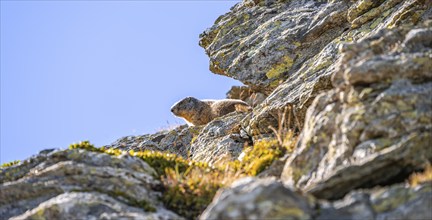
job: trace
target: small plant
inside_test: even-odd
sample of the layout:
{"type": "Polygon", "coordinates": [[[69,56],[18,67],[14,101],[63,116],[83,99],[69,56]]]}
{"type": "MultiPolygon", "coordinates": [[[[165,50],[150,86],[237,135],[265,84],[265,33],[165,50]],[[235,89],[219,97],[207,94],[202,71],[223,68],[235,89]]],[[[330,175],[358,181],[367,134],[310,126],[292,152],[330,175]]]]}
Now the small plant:
{"type": "Polygon", "coordinates": [[[250,175],[255,176],[264,170],[273,163],[272,162],[278,158],[284,153],[276,140],[263,140],[256,143],[255,144],[252,149],[248,150],[242,160],[242,168],[246,174],[250,175]]]}
{"type": "Polygon", "coordinates": [[[0,167],[1,168],[5,168],[10,167],[19,163],[20,163],[20,160],[15,160],[7,163],[3,163],[0,167]]]}
{"type": "Polygon", "coordinates": [[[170,208],[188,219],[196,218],[207,206],[212,200],[217,190],[226,184],[225,182],[226,176],[223,172],[216,170],[207,170],[196,167],[190,167],[186,172],[179,172],[178,169],[167,168],[166,175],[161,177],[162,182],[165,188],[165,191],[163,195],[163,202],[170,208]]]}
{"type": "Polygon", "coordinates": [[[74,143],[69,146],[69,149],[83,149],[88,151],[97,152],[103,152],[103,150],[99,148],[97,148],[88,141],[86,140],[87,141],[83,141],[76,143],[74,143]]]}
{"type": "Polygon", "coordinates": [[[255,143],[253,147],[248,148],[244,149],[244,155],[240,164],[241,169],[245,174],[253,176],[257,175],[269,167],[273,162],[282,157],[287,153],[291,151],[293,147],[294,143],[294,139],[291,132],[286,137],[287,139],[289,136],[291,141],[285,141],[285,145],[280,145],[278,140],[274,139],[262,140],[255,143]]]}
{"type": "MultiPolygon", "coordinates": [[[[180,172],[185,172],[185,171],[192,163],[174,154],[165,153],[157,151],[150,151],[148,150],[136,152],[132,150],[128,152],[132,156],[138,157],[145,161],[146,162],[157,171],[158,176],[164,175],[167,173],[165,172],[167,168],[172,168],[176,167],[179,171],[180,172]]],[[[202,166],[207,166],[204,164],[202,164],[202,166]]]]}
{"type": "Polygon", "coordinates": [[[423,172],[415,173],[412,174],[409,178],[409,182],[411,186],[415,186],[422,183],[430,181],[432,181],[432,168],[431,164],[427,164],[423,172]]]}
{"type": "Polygon", "coordinates": [[[294,107],[290,105],[284,108],[283,112],[279,111],[278,114],[278,127],[277,129],[272,126],[268,126],[273,132],[280,146],[292,146],[293,144],[294,138],[293,140],[294,133],[291,127],[295,127],[292,124],[292,119],[293,117],[296,121],[297,126],[299,126],[299,121],[294,111],[294,107]]]}

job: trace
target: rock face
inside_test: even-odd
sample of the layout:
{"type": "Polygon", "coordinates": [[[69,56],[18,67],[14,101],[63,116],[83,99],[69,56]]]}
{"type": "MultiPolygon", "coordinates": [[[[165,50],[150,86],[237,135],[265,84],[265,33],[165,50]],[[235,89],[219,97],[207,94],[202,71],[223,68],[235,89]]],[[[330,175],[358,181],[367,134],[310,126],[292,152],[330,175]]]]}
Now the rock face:
{"type": "Polygon", "coordinates": [[[243,1],[232,8],[230,12],[218,18],[214,25],[200,36],[200,44],[206,51],[210,58],[210,69],[215,73],[232,77],[241,81],[255,89],[268,94],[283,80],[287,78],[300,68],[302,63],[324,48],[328,43],[341,34],[348,25],[346,21],[346,10],[348,6],[344,1],[329,3],[322,1],[243,1]]]}
{"type": "Polygon", "coordinates": [[[188,153],[190,150],[192,139],[197,136],[202,128],[202,126],[187,127],[187,125],[183,125],[178,127],[171,130],[166,130],[158,132],[154,134],[149,134],[137,136],[129,136],[119,139],[110,145],[105,146],[108,148],[111,148],[125,150],[133,150],[137,151],[148,150],[160,151],[179,155],[185,158],[188,158],[188,153]]]}
{"type": "Polygon", "coordinates": [[[91,148],[65,150],[47,150],[17,165],[0,169],[0,217],[7,219],[183,219],[165,206],[175,210],[200,212],[208,203],[216,191],[220,189],[213,201],[201,215],[200,219],[386,219],[432,219],[432,166],[425,181],[416,187],[403,184],[409,175],[432,163],[432,0],[301,0],[297,1],[277,0],[244,0],[216,20],[214,25],[200,35],[200,44],[210,57],[210,68],[213,72],[240,80],[248,86],[234,87],[227,94],[228,98],[242,99],[253,107],[253,111],[246,113],[234,112],[215,119],[204,126],[180,126],[174,129],[145,135],[124,137],[105,147],[130,151],[150,150],[117,156],[108,155],[110,150],[91,148]],[[285,134],[300,134],[290,139],[292,144],[298,138],[295,148],[283,146],[283,134],[270,127],[285,129],[285,134]],[[224,177],[226,173],[236,178],[248,174],[257,176],[239,180],[227,188],[221,188],[234,180],[224,177]],[[220,169],[225,162],[229,162],[225,169],[220,169]],[[245,145],[254,146],[242,151],[245,145]],[[255,172],[245,172],[245,167],[255,172]]]}
{"type": "Polygon", "coordinates": [[[160,187],[160,182],[153,178],[154,170],[140,159],[125,155],[114,156],[77,149],[72,150],[57,150],[47,153],[40,154],[25,161],[21,164],[4,169],[0,174],[0,214],[1,218],[31,219],[62,219],[71,218],[78,219],[97,218],[116,219],[120,218],[141,219],[171,219],[180,217],[174,213],[164,208],[159,200],[160,194],[156,189],[160,187]]]}
{"type": "Polygon", "coordinates": [[[243,125],[251,136],[256,136],[271,133],[269,126],[277,127],[277,116],[286,106],[291,106],[293,115],[297,116],[292,124],[293,128],[301,129],[305,120],[306,110],[318,94],[332,88],[330,79],[341,56],[337,49],[344,43],[356,41],[388,27],[393,27],[403,24],[409,26],[430,17],[430,5],[425,1],[414,0],[374,1],[365,0],[353,1],[260,1],[244,1],[233,7],[231,11],[217,19],[214,25],[201,35],[200,45],[204,47],[210,58],[210,69],[215,73],[229,76],[239,80],[248,85],[256,91],[264,92],[269,96],[260,106],[254,109],[254,117],[243,125]]]}
{"type": "Polygon", "coordinates": [[[397,180],[432,160],[432,152],[430,148],[432,127],[432,100],[430,96],[432,92],[432,28],[419,28],[412,29],[401,28],[381,31],[376,34],[357,43],[346,45],[342,48],[342,58],[333,79],[336,88],[317,97],[308,112],[304,129],[294,153],[286,164],[283,176],[285,181],[312,193],[319,198],[339,198],[354,188],[371,186],[397,180]]]}
{"type": "Polygon", "coordinates": [[[305,197],[289,189],[284,187],[282,183],[271,178],[267,179],[259,179],[247,178],[236,181],[232,187],[221,191],[214,199],[214,200],[199,218],[201,219],[284,219],[288,218],[293,219],[311,219],[313,211],[311,202],[305,197]]]}
{"type": "Polygon", "coordinates": [[[249,141],[248,137],[245,132],[241,130],[240,121],[245,118],[245,113],[231,113],[226,116],[214,120],[205,126],[197,137],[193,142],[191,148],[191,159],[206,162],[212,164],[219,162],[219,161],[234,160],[239,156],[243,148],[249,141]]]}
{"type": "Polygon", "coordinates": [[[247,86],[233,86],[227,93],[227,98],[230,99],[240,99],[244,101],[250,105],[250,106],[255,107],[262,103],[266,97],[263,93],[253,91],[252,89],[247,86]]]}
{"type": "Polygon", "coordinates": [[[432,212],[429,210],[432,204],[432,184],[428,183],[413,188],[401,185],[395,185],[389,188],[377,188],[373,190],[365,191],[354,191],[341,200],[330,202],[315,199],[309,195],[302,194],[284,186],[281,182],[274,179],[258,179],[249,178],[237,180],[230,188],[222,190],[216,195],[213,201],[203,213],[199,219],[312,219],[323,220],[328,219],[337,220],[356,219],[360,220],[367,219],[410,219],[414,220],[421,219],[428,219],[432,218],[432,212]]]}

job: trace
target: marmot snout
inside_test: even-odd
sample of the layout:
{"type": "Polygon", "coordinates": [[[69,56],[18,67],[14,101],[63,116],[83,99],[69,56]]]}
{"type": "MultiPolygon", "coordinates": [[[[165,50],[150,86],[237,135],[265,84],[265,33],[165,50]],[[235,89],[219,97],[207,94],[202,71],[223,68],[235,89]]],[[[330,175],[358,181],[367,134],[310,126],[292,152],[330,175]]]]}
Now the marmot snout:
{"type": "Polygon", "coordinates": [[[234,99],[212,100],[199,100],[193,97],[187,97],[174,104],[171,110],[173,114],[186,120],[189,125],[202,125],[206,124],[215,118],[222,116],[234,111],[242,112],[246,112],[251,110],[251,108],[248,104],[241,100],[234,99]]]}

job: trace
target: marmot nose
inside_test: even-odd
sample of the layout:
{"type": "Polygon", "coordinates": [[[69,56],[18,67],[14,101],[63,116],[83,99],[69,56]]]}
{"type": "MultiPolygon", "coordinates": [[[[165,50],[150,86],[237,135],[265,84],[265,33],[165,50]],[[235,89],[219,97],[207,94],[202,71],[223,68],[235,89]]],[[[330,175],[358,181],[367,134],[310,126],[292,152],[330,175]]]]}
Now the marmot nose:
{"type": "Polygon", "coordinates": [[[169,110],[173,113],[174,113],[174,109],[172,108],[169,110]]]}

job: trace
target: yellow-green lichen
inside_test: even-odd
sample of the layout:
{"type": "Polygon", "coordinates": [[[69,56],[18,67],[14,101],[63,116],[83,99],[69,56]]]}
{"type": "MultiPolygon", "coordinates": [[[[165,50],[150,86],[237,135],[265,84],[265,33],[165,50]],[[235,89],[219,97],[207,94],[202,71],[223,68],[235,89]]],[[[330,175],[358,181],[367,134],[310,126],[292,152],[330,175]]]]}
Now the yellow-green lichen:
{"type": "Polygon", "coordinates": [[[190,142],[191,145],[197,140],[198,136],[193,136],[190,142]]]}
{"type": "Polygon", "coordinates": [[[288,207],[285,205],[281,205],[283,206],[277,206],[273,208],[274,210],[274,215],[269,216],[272,218],[279,219],[283,219],[287,217],[285,216],[290,216],[290,218],[295,219],[299,219],[304,220],[311,219],[311,216],[307,213],[306,213],[301,209],[297,207],[288,207]]]}
{"type": "Polygon", "coordinates": [[[424,2],[418,1],[412,1],[401,11],[396,14],[388,25],[388,28],[393,28],[400,25],[401,24],[407,24],[411,23],[412,24],[416,24],[422,16],[423,15],[425,11],[423,7],[424,2]],[[411,20],[409,22],[408,18],[409,19],[411,20]]]}
{"type": "Polygon", "coordinates": [[[294,40],[293,45],[297,46],[295,47],[300,47],[302,45],[301,42],[295,41],[294,40]]]}
{"type": "Polygon", "coordinates": [[[362,89],[359,95],[360,100],[361,99],[365,97],[374,91],[373,90],[373,89],[368,87],[363,89],[362,89]]]}
{"type": "Polygon", "coordinates": [[[431,70],[432,68],[431,56],[432,54],[428,53],[426,53],[425,56],[417,57],[413,59],[413,63],[414,62],[419,65],[423,66],[423,68],[427,70],[431,70]]]}
{"type": "Polygon", "coordinates": [[[284,73],[288,71],[292,66],[294,61],[290,56],[286,55],[281,58],[281,61],[274,65],[266,74],[267,78],[270,79],[278,78],[284,73]]]}
{"type": "Polygon", "coordinates": [[[373,204],[373,208],[375,212],[380,213],[388,211],[394,209],[402,204],[407,202],[413,199],[415,196],[411,190],[403,188],[398,188],[400,189],[393,190],[393,192],[389,193],[388,192],[389,196],[384,195],[383,198],[380,199],[373,204]]]}
{"type": "Polygon", "coordinates": [[[352,20],[351,24],[352,28],[356,28],[375,18],[379,17],[384,12],[388,10],[392,10],[391,8],[395,5],[401,2],[403,0],[387,0],[382,4],[375,8],[373,8],[360,16],[352,20]]]}
{"type": "Polygon", "coordinates": [[[347,17],[349,22],[351,22],[356,18],[364,13],[375,5],[375,1],[371,0],[359,0],[361,1],[357,1],[357,3],[350,9],[348,11],[347,17]]]}
{"type": "Polygon", "coordinates": [[[333,61],[327,58],[328,59],[320,59],[316,65],[314,67],[313,72],[316,72],[326,68],[330,66],[333,62],[333,61]]]}

